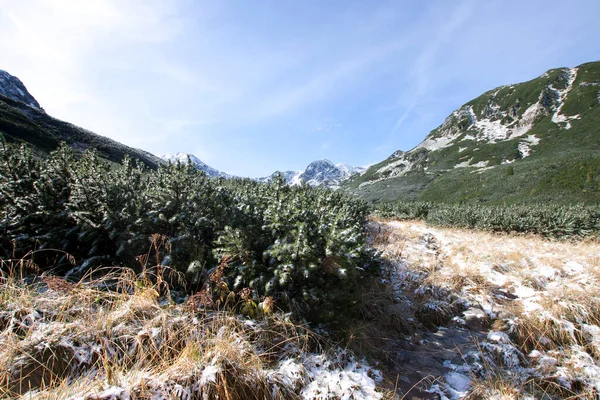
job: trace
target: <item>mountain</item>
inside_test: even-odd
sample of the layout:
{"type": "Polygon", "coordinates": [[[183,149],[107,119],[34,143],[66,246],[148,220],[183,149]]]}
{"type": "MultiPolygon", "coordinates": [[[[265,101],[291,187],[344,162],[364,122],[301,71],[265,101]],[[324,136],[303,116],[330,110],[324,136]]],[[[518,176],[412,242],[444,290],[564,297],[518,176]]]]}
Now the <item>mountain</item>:
{"type": "Polygon", "coordinates": [[[187,163],[188,159],[197,169],[205,172],[208,176],[213,177],[231,178],[232,176],[223,172],[217,170],[209,166],[203,162],[195,156],[191,154],[179,152],[174,154],[168,153],[160,156],[160,158],[166,161],[175,162],[187,163]]]}
{"type": "Polygon", "coordinates": [[[47,114],[19,79],[0,69],[0,132],[8,142],[25,143],[33,147],[36,152],[41,155],[57,148],[61,142],[65,142],[78,151],[82,151],[88,148],[93,148],[97,149],[99,156],[113,162],[120,162],[127,155],[142,162],[152,168],[156,168],[162,160],[148,152],[126,146],[118,142],[74,125],[54,118],[47,114]]]}
{"type": "Polygon", "coordinates": [[[37,101],[28,91],[22,82],[16,77],[3,70],[0,70],[0,95],[4,96],[23,103],[39,110],[43,110],[37,101]]]}
{"type": "Polygon", "coordinates": [[[278,174],[281,175],[288,185],[293,185],[296,181],[298,185],[301,182],[297,181],[298,176],[303,172],[301,171],[277,171],[270,175],[271,176],[265,177],[257,178],[258,181],[264,183],[271,182],[278,174]]]}
{"type": "Polygon", "coordinates": [[[258,180],[264,182],[272,181],[276,174],[280,173],[289,185],[298,185],[306,183],[312,186],[324,186],[334,188],[338,188],[342,182],[354,175],[359,174],[365,170],[363,167],[353,167],[347,164],[334,164],[330,161],[325,159],[312,162],[302,171],[294,171],[276,172],[268,177],[259,178],[258,180]]]}
{"type": "Polygon", "coordinates": [[[457,109],[438,127],[429,133],[424,141],[410,151],[397,151],[385,160],[372,166],[363,174],[352,177],[342,184],[342,188],[374,202],[401,200],[412,200],[458,202],[481,202],[493,204],[537,202],[569,203],[578,202],[597,204],[600,200],[600,62],[591,62],[572,68],[551,69],[537,78],[527,82],[499,87],[487,92],[457,109]]]}
{"type": "MultiPolygon", "coordinates": [[[[310,163],[303,171],[286,171],[282,172],[278,171],[269,176],[255,179],[261,182],[271,182],[279,173],[289,185],[298,185],[306,183],[312,186],[324,186],[334,188],[338,188],[343,181],[356,174],[363,172],[365,168],[359,167],[355,167],[345,164],[334,164],[328,160],[320,160],[310,163]]],[[[208,176],[213,177],[231,178],[235,177],[211,167],[192,154],[179,152],[174,154],[170,153],[160,156],[164,161],[188,163],[188,156],[190,162],[198,169],[205,172],[208,176]]]]}

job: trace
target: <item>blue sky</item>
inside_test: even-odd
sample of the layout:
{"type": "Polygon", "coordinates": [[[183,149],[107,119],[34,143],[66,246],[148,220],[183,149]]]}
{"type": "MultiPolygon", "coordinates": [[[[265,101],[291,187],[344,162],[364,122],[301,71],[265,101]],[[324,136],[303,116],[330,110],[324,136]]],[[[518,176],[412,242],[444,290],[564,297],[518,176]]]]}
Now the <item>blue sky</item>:
{"type": "Polygon", "coordinates": [[[265,176],[276,170],[299,170],[315,159],[325,158],[358,166],[379,162],[398,149],[407,150],[415,146],[455,108],[495,86],[529,80],[554,67],[571,66],[600,59],[599,1],[498,0],[314,1],[259,0],[215,1],[185,0],[0,0],[0,67],[20,78],[49,114],[128,144],[157,154],[182,151],[192,153],[219,170],[243,176],[265,176]]]}

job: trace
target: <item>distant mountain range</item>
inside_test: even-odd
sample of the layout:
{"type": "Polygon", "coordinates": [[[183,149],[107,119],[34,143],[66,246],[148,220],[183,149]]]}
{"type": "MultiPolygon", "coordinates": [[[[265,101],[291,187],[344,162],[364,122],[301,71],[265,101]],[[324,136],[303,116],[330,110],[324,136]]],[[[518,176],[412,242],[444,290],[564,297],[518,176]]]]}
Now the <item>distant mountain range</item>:
{"type": "MultiPolygon", "coordinates": [[[[363,172],[366,168],[358,167],[353,167],[346,164],[334,164],[328,160],[320,160],[310,163],[303,171],[288,171],[280,172],[278,171],[267,177],[257,178],[260,182],[271,182],[277,174],[280,174],[289,185],[298,185],[305,183],[314,186],[325,186],[333,188],[337,188],[344,181],[352,176],[363,172]]],[[[164,160],[174,162],[188,162],[188,160],[198,169],[205,172],[208,176],[215,177],[232,178],[233,176],[218,170],[209,166],[192,154],[185,153],[166,154],[160,157],[164,160]]]]}
{"type": "Polygon", "coordinates": [[[334,164],[328,160],[324,159],[312,162],[303,171],[289,171],[281,172],[277,171],[268,177],[259,178],[259,181],[267,182],[272,180],[277,174],[281,174],[288,184],[293,185],[299,185],[303,183],[313,186],[325,186],[333,188],[338,188],[340,184],[352,176],[362,173],[366,168],[360,167],[353,167],[347,164],[334,164]]]}
{"type": "Polygon", "coordinates": [[[597,204],[600,200],[600,62],[591,62],[572,68],[552,69],[537,78],[527,82],[499,87],[487,92],[457,109],[438,127],[429,133],[424,141],[410,151],[396,151],[389,158],[372,166],[363,174],[352,177],[343,183],[342,189],[375,202],[402,200],[415,200],[457,202],[485,202],[494,204],[534,202],[570,203],[579,202],[597,204]]]}
{"type": "MultiPolygon", "coordinates": [[[[195,167],[211,177],[233,178],[233,176],[211,167],[193,155],[185,153],[166,154],[159,157],[145,151],[129,147],[105,137],[63,121],[54,118],[48,115],[19,79],[5,71],[0,70],[0,131],[8,142],[29,143],[39,154],[55,150],[62,140],[78,151],[93,148],[97,149],[100,156],[113,162],[120,162],[125,155],[138,159],[150,167],[155,168],[164,161],[183,162],[190,160],[195,167]]],[[[346,179],[355,174],[362,172],[365,168],[355,168],[345,164],[334,164],[327,160],[321,160],[311,163],[304,171],[288,171],[281,173],[290,185],[297,185],[305,182],[310,185],[322,185],[336,188],[346,179]]],[[[263,182],[271,181],[275,174],[270,176],[256,179],[263,182]]]]}

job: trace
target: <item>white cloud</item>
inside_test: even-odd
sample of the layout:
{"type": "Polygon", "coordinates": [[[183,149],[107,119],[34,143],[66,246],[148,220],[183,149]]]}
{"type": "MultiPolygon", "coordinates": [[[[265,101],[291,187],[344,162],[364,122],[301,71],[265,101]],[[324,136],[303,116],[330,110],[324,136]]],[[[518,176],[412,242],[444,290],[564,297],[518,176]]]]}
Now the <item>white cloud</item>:
{"type": "Polygon", "coordinates": [[[0,1],[0,53],[2,57],[0,67],[18,76],[47,111],[52,115],[119,139],[126,138],[125,132],[131,133],[131,123],[122,115],[118,115],[110,107],[111,100],[100,96],[98,89],[103,87],[103,75],[102,68],[128,70],[136,69],[136,60],[126,54],[135,46],[165,43],[175,39],[182,28],[176,17],[175,4],[169,1],[115,0],[27,0],[13,1],[0,1]]]}

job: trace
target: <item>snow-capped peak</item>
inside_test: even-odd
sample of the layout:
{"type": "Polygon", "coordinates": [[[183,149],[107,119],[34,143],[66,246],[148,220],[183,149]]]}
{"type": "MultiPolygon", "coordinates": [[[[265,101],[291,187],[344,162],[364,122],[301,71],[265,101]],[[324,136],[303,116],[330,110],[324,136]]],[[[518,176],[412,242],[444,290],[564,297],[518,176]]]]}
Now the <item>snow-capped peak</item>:
{"type": "Polygon", "coordinates": [[[174,163],[176,162],[187,163],[188,161],[198,169],[204,172],[211,177],[220,177],[227,178],[231,176],[227,174],[211,167],[192,154],[180,152],[177,153],[168,153],[160,156],[161,159],[174,163]]]}
{"type": "MultiPolygon", "coordinates": [[[[312,162],[303,171],[291,171],[279,172],[289,185],[298,185],[306,183],[312,186],[325,186],[333,188],[338,188],[341,182],[358,173],[361,173],[366,169],[362,167],[353,167],[347,164],[334,164],[327,159],[323,159],[312,162]]],[[[260,178],[258,180],[263,182],[267,182],[272,180],[277,172],[268,177],[260,178]]]]}

